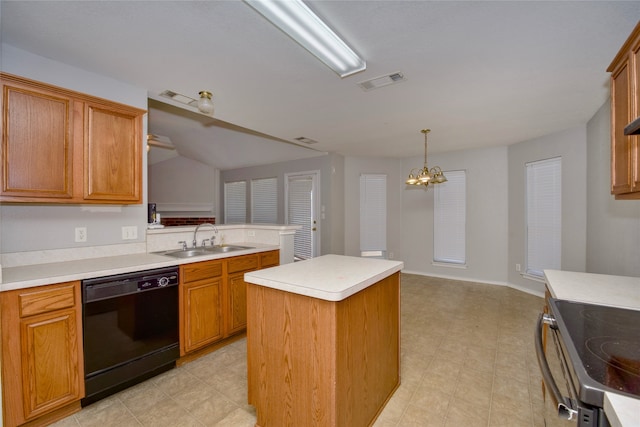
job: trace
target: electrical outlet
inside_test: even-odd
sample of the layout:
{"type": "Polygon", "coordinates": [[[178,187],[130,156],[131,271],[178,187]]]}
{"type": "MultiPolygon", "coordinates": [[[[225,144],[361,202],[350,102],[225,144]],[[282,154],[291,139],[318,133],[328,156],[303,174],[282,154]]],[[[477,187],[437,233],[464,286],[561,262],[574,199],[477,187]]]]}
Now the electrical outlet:
{"type": "Polygon", "coordinates": [[[253,230],[248,230],[247,235],[250,237],[255,237],[255,231],[253,230]]]}
{"type": "Polygon", "coordinates": [[[515,267],[516,271],[519,272],[521,271],[521,264],[516,264],[515,267]]]}
{"type": "Polygon", "coordinates": [[[393,252],[389,252],[388,254],[388,258],[392,260],[394,259],[394,254],[393,252]]]}
{"type": "Polygon", "coordinates": [[[87,240],[87,228],[85,227],[76,227],[75,230],[75,242],[86,242],[87,240]]]}
{"type": "Polygon", "coordinates": [[[137,226],[123,226],[122,229],[122,240],[133,240],[137,239],[137,226]]]}

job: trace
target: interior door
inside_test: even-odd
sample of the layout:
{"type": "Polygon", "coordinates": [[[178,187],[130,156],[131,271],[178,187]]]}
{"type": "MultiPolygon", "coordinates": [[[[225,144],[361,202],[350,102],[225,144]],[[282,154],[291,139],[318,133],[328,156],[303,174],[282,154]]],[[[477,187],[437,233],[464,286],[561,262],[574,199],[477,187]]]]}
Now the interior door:
{"type": "Polygon", "coordinates": [[[320,225],[317,217],[319,210],[319,199],[318,195],[319,171],[310,172],[286,174],[285,185],[286,207],[285,211],[286,215],[285,222],[292,225],[299,225],[303,227],[296,231],[294,238],[294,260],[301,260],[315,257],[319,255],[319,235],[320,225]]]}

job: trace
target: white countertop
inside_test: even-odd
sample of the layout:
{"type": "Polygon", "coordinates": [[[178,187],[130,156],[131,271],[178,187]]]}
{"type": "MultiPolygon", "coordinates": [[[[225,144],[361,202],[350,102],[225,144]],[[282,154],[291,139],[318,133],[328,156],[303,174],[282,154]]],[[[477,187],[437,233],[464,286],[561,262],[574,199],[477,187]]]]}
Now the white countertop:
{"type": "Polygon", "coordinates": [[[72,261],[58,262],[3,268],[2,273],[3,282],[0,286],[0,291],[5,291],[43,285],[108,276],[112,275],[165,267],[210,260],[238,256],[279,249],[278,246],[255,243],[245,244],[254,248],[219,254],[214,254],[189,258],[178,258],[152,253],[142,253],[85,259],[72,261]]]}
{"type": "Polygon", "coordinates": [[[604,403],[604,409],[611,427],[636,427],[640,426],[640,401],[629,397],[614,393],[605,392],[604,403]]]}
{"type": "Polygon", "coordinates": [[[325,255],[316,258],[251,272],[245,274],[245,281],[255,284],[276,289],[330,301],[341,301],[388,276],[401,270],[404,266],[403,262],[397,261],[333,255],[325,255]]]}
{"type": "Polygon", "coordinates": [[[549,291],[554,298],[581,302],[640,310],[640,277],[630,277],[552,270],[544,270],[549,291]]]}
{"type": "MultiPolygon", "coordinates": [[[[640,278],[553,270],[544,270],[548,288],[553,298],[566,300],[640,310],[640,278]]],[[[605,392],[604,410],[612,427],[640,427],[640,399],[636,399],[610,392],[605,392]]]]}

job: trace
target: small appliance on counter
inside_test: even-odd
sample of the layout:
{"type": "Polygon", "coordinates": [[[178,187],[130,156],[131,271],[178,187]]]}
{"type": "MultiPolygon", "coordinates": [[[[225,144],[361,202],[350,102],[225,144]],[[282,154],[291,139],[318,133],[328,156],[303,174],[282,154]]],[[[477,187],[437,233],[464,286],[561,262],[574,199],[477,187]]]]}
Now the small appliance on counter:
{"type": "Polygon", "coordinates": [[[164,225],[161,224],[160,215],[157,211],[157,207],[156,203],[148,203],[148,229],[155,229],[164,228],[164,225]]]}

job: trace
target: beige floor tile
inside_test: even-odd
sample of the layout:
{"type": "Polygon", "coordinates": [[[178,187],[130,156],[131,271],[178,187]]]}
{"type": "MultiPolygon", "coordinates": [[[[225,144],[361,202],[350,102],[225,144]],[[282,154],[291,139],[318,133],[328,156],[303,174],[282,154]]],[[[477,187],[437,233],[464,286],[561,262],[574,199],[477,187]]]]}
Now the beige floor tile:
{"type": "Polygon", "coordinates": [[[420,415],[423,419],[422,415],[427,415],[439,419],[444,419],[447,413],[448,407],[450,402],[453,398],[451,395],[443,394],[440,389],[434,388],[428,383],[423,383],[416,391],[411,399],[409,415],[406,417],[415,418],[412,417],[420,415]]]}
{"type": "Polygon", "coordinates": [[[256,418],[255,414],[242,409],[236,409],[228,415],[223,419],[215,424],[215,427],[254,427],[256,422],[256,418]]]}
{"type": "Polygon", "coordinates": [[[411,404],[407,409],[403,415],[398,425],[404,427],[441,427],[445,426],[445,419],[431,412],[428,407],[415,405],[411,404]]]}
{"type": "MultiPolygon", "coordinates": [[[[541,427],[544,422],[540,410],[542,399],[539,374],[533,348],[533,327],[543,304],[542,298],[499,286],[403,274],[401,305],[401,384],[382,411],[373,427],[425,427],[438,426],[541,427]]],[[[172,426],[253,427],[256,420],[254,408],[247,404],[246,356],[246,340],[242,339],[214,352],[87,407],[78,413],[55,424],[56,427],[115,426],[172,426]]]]}
{"type": "Polygon", "coordinates": [[[136,417],[141,424],[145,426],[156,427],[201,427],[203,424],[196,419],[187,411],[172,400],[169,399],[165,401],[159,402],[151,407],[146,411],[136,417]]]}
{"type": "Polygon", "coordinates": [[[75,416],[78,424],[84,427],[104,427],[135,426],[140,426],[141,423],[136,418],[122,402],[116,396],[112,396],[88,406],[75,416]]]}
{"type": "Polygon", "coordinates": [[[445,427],[476,426],[486,426],[489,418],[489,405],[482,405],[475,403],[471,403],[461,399],[454,398],[450,402],[446,416],[445,423],[445,427]]]}
{"type": "Polygon", "coordinates": [[[155,405],[159,402],[169,399],[170,397],[156,386],[152,381],[146,381],[123,391],[115,395],[133,414],[141,414],[149,410],[149,408],[155,405]]]}
{"type": "MultiPolygon", "coordinates": [[[[209,426],[217,425],[227,418],[227,422],[243,413],[246,415],[245,418],[250,416],[247,411],[240,408],[234,403],[226,398],[221,394],[217,392],[212,392],[206,396],[206,398],[200,399],[189,408],[189,414],[199,421],[203,424],[209,426]]],[[[255,424],[255,416],[253,416],[253,421],[255,424]]]]}
{"type": "Polygon", "coordinates": [[[51,427],[80,427],[80,425],[76,418],[77,417],[71,416],[66,418],[65,418],[52,424],[51,423],[51,427]]]}

